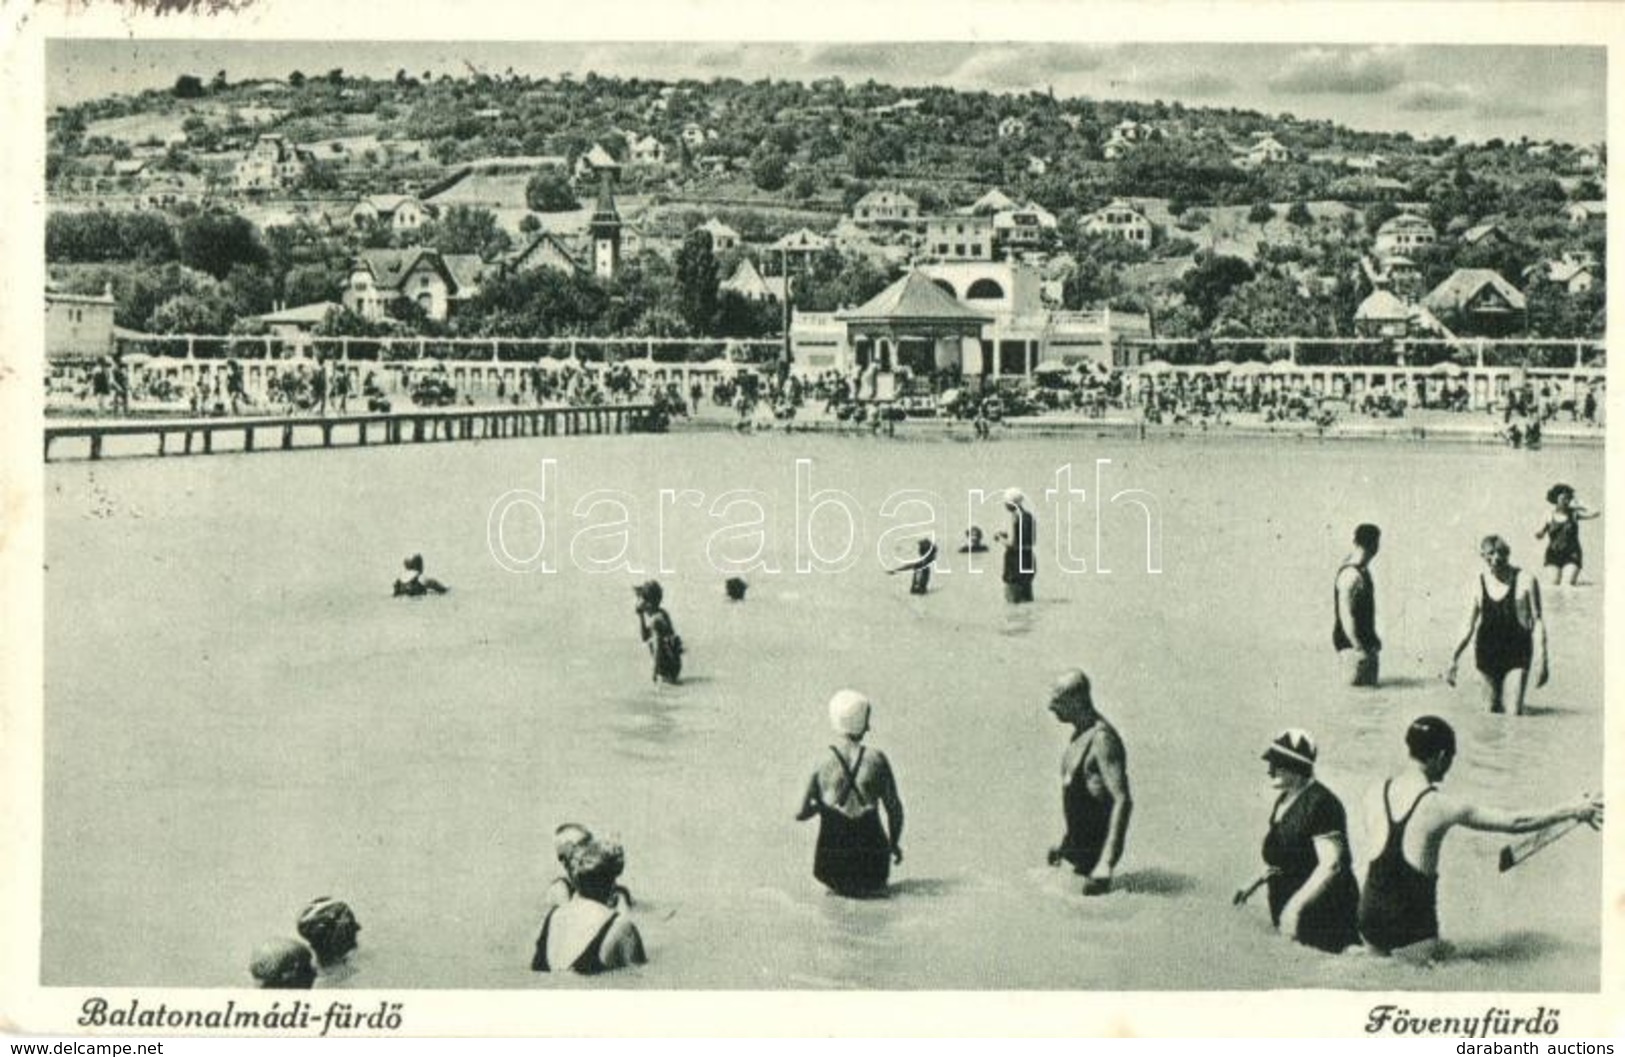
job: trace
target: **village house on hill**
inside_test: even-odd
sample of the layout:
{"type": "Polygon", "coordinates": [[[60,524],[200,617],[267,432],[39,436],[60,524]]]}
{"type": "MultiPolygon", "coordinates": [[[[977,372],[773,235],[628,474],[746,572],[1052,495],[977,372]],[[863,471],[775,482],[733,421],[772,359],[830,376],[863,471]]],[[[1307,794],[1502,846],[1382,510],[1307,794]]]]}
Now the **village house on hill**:
{"type": "Polygon", "coordinates": [[[1606,202],[1599,200],[1588,200],[1571,203],[1567,208],[1567,213],[1570,223],[1576,226],[1581,226],[1592,222],[1600,223],[1606,220],[1606,202]]]}
{"type": "Polygon", "coordinates": [[[500,264],[501,270],[509,274],[533,271],[540,269],[549,269],[565,274],[584,274],[587,270],[581,261],[577,251],[551,232],[538,232],[529,242],[503,259],[500,264]]]}
{"type": "Polygon", "coordinates": [[[353,226],[383,226],[398,232],[410,232],[418,230],[430,217],[430,210],[413,196],[398,194],[369,195],[357,203],[349,215],[353,226]]]}
{"type": "Polygon", "coordinates": [[[1437,241],[1437,233],[1432,224],[1422,217],[1413,213],[1401,213],[1384,222],[1378,229],[1374,239],[1373,250],[1379,258],[1408,255],[1437,241]]]}
{"type": "Polygon", "coordinates": [[[1457,270],[1425,296],[1422,303],[1439,318],[1453,321],[1458,332],[1477,336],[1498,337],[1514,333],[1524,327],[1527,303],[1524,294],[1493,269],[1474,268],[1457,270]]]}
{"type": "Polygon", "coordinates": [[[626,139],[629,161],[631,165],[654,167],[666,165],[667,160],[667,149],[664,143],[652,135],[639,136],[634,133],[627,133],[626,139]]]}
{"type": "Polygon", "coordinates": [[[720,290],[733,292],[748,300],[780,302],[784,300],[786,288],[786,276],[764,277],[749,258],[744,258],[737,266],[732,276],[718,285],[720,290]]]}
{"type": "Polygon", "coordinates": [[[715,217],[711,217],[696,230],[707,232],[711,236],[713,253],[721,253],[736,249],[740,245],[741,239],[739,232],[715,217]]]}
{"type": "Polygon", "coordinates": [[[854,204],[852,220],[861,227],[913,227],[919,219],[919,205],[911,196],[895,190],[877,189],[864,195],[854,204]]]}
{"type": "Polygon", "coordinates": [[[343,296],[344,306],[369,320],[379,321],[389,317],[393,303],[399,299],[410,301],[422,309],[428,320],[444,321],[454,312],[455,306],[477,294],[483,264],[478,256],[442,254],[436,250],[419,247],[405,250],[374,250],[361,252],[352,262],[349,280],[343,296]]]}
{"type": "Polygon", "coordinates": [[[926,218],[922,250],[923,257],[941,260],[992,260],[994,255],[994,223],[992,217],[958,214],[926,218]]]}
{"type": "Polygon", "coordinates": [[[1425,306],[1408,301],[1386,289],[1378,289],[1363,300],[1356,310],[1354,320],[1356,333],[1362,337],[1400,340],[1419,337],[1440,337],[1449,339],[1454,337],[1425,306]]]}
{"type": "Polygon", "coordinates": [[[254,191],[282,190],[301,181],[315,162],[310,152],[296,147],[280,134],[261,134],[245,156],[234,166],[233,183],[236,191],[254,191]]]}
{"type": "Polygon", "coordinates": [[[1291,160],[1291,152],[1271,135],[1264,135],[1247,147],[1240,149],[1235,160],[1237,165],[1243,168],[1256,168],[1268,165],[1285,163],[1291,160]]]}
{"type": "Polygon", "coordinates": [[[1591,289],[1596,282],[1594,257],[1587,253],[1566,252],[1561,259],[1543,261],[1529,267],[1524,273],[1526,280],[1541,278],[1563,287],[1568,294],[1575,295],[1583,293],[1591,289]]]}
{"type": "Polygon", "coordinates": [[[772,244],[771,249],[775,252],[782,252],[792,259],[799,258],[804,265],[814,257],[828,249],[831,243],[829,239],[806,228],[801,228],[782,237],[772,244]]]}
{"type": "Polygon", "coordinates": [[[1103,208],[1081,218],[1080,225],[1086,233],[1117,238],[1145,248],[1150,248],[1155,238],[1155,225],[1131,203],[1119,198],[1103,208]]]}
{"type": "Polygon", "coordinates": [[[621,168],[620,163],[600,144],[594,143],[590,149],[578,157],[573,170],[573,174],[576,180],[584,183],[597,182],[607,175],[611,179],[618,179],[621,168]]]}

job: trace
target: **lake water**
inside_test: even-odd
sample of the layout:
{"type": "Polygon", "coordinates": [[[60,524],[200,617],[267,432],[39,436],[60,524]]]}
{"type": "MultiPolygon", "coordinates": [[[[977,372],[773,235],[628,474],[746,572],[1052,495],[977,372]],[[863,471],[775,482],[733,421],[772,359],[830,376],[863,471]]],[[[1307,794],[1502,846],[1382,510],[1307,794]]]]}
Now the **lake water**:
{"type": "MultiPolygon", "coordinates": [[[[1586,587],[1548,595],[1554,678],[1522,721],[1482,714],[1473,675],[1453,692],[1438,679],[1461,624],[1482,533],[1506,534],[1516,563],[1536,567],[1546,486],[1563,479],[1604,508],[1602,452],[1372,444],[1133,442],[1082,437],[978,444],[848,437],[682,435],[514,441],[48,466],[43,983],[241,987],[248,953],[318,894],[348,899],[363,923],[357,985],[384,988],[526,988],[580,985],[527,972],[558,823],[578,820],[623,839],[651,966],[595,984],[635,988],[1594,989],[1599,983],[1602,841],[1583,831],[1499,876],[1495,835],[1453,834],[1442,861],[1441,921],[1463,953],[1430,972],[1367,957],[1326,958],[1272,934],[1261,899],[1236,912],[1229,895],[1255,873],[1271,797],[1259,751],[1280,726],[1306,726],[1321,742],[1320,778],[1350,806],[1356,857],[1369,849],[1357,817],[1362,792],[1402,763],[1405,725],[1426,711],[1448,716],[1463,738],[1449,790],[1505,806],[1548,805],[1602,784],[1604,533],[1588,525],[1586,587]],[[791,821],[805,778],[829,742],[824,703],[841,686],[861,687],[877,701],[870,742],[892,756],[909,816],[893,899],[856,904],[825,895],[809,875],[816,824],[791,821]],[[1125,736],[1136,807],[1117,894],[1085,901],[1072,878],[1042,866],[1061,829],[1058,766],[1067,733],[1044,709],[1051,679],[1072,664],[1091,672],[1099,706],[1125,736]],[[955,540],[967,522],[967,490],[1014,484],[1034,496],[1042,533],[1036,606],[1006,607],[993,560],[976,576],[955,556],[922,600],[874,560],[886,495],[910,487],[946,497],[942,534],[955,540]],[[651,566],[664,538],[666,603],[689,647],[685,686],[655,689],[632,612],[631,575],[580,569],[615,543],[578,536],[572,509],[593,487],[619,489],[640,506],[631,555],[651,566]],[[1386,686],[1372,693],[1338,689],[1329,643],[1332,576],[1360,519],[1385,529],[1376,571],[1386,686]],[[757,490],[768,520],[764,555],[787,571],[749,573],[749,601],[730,605],[703,542],[748,507],[718,519],[668,503],[664,533],[654,531],[661,489],[757,490]],[[796,460],[811,459],[814,488],[844,488],[864,513],[868,557],[844,573],[794,575],[796,460]],[[491,556],[487,514],[503,492],[541,487],[546,457],[556,573],[513,573],[491,556]],[[1072,535],[1091,572],[1062,574],[1053,549],[1059,518],[1040,493],[1069,462],[1087,494],[1072,535]],[[1105,490],[1144,489],[1161,512],[1161,572],[1146,572],[1144,514],[1122,501],[1095,523],[1094,460],[1110,459],[1105,490]],[[389,598],[402,556],[419,550],[453,593],[421,602],[389,598]]],[[[534,551],[538,535],[520,507],[505,521],[510,554],[534,551]]],[[[811,523],[823,555],[836,554],[844,525],[827,509],[811,523]]],[[[973,514],[990,536],[1003,520],[993,501],[973,514]]],[[[719,553],[739,556],[750,542],[712,538],[719,553]]]]}

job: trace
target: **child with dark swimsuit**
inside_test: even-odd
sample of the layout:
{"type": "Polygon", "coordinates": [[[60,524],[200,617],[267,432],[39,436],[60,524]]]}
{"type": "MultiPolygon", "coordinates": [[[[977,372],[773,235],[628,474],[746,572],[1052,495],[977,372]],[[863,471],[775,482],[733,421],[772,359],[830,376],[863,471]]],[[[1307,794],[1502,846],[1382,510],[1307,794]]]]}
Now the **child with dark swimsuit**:
{"type": "Polygon", "coordinates": [[[918,541],[918,557],[914,560],[887,570],[888,575],[906,571],[912,571],[910,593],[916,595],[928,594],[933,565],[938,555],[938,550],[934,541],[928,538],[924,538],[918,541]]]}

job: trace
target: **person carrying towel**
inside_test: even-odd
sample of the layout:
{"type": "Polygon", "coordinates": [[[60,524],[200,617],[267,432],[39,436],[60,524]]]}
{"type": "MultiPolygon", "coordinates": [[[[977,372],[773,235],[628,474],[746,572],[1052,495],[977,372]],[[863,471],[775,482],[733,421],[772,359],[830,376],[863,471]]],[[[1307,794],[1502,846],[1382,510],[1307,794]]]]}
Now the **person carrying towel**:
{"type": "Polygon", "coordinates": [[[853,898],[882,894],[888,884],[890,865],[903,862],[900,840],[904,823],[904,811],[890,763],[884,752],[862,745],[870,726],[871,701],[860,692],[848,689],[837,692],[829,702],[829,720],[838,740],[815,768],[802,795],[795,820],[821,819],[813,866],[814,877],[836,894],[853,898]],[[881,807],[886,815],[882,826],[881,807]]]}

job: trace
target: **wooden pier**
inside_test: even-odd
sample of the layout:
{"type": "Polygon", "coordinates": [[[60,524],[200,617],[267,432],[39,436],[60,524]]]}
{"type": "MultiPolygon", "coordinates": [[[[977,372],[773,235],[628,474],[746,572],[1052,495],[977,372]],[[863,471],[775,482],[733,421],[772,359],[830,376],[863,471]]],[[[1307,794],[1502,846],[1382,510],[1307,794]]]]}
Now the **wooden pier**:
{"type": "Polygon", "coordinates": [[[616,405],[599,407],[454,408],[330,415],[207,417],[97,420],[89,419],[47,421],[44,430],[44,458],[49,462],[55,442],[73,439],[88,439],[88,459],[102,459],[107,437],[141,437],[156,440],[153,450],[129,454],[153,456],[212,454],[217,450],[247,452],[473,440],[653,432],[663,427],[665,415],[653,405],[616,405]]]}

